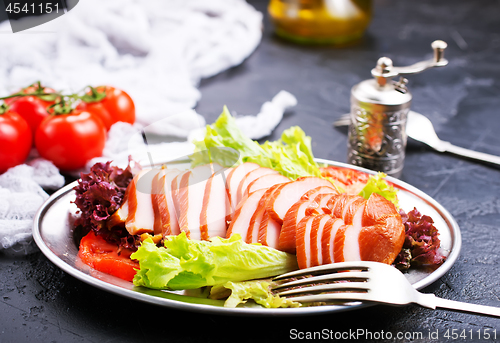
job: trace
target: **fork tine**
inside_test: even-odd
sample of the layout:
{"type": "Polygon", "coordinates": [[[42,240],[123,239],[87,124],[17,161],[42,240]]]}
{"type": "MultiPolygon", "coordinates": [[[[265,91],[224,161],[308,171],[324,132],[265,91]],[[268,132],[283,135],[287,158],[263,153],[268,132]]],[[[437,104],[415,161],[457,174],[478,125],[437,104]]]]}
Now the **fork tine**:
{"type": "Polygon", "coordinates": [[[286,290],[276,293],[277,295],[282,296],[299,295],[303,294],[310,295],[311,293],[328,292],[342,292],[343,294],[347,294],[347,292],[353,292],[356,294],[363,294],[368,292],[369,288],[366,282],[348,282],[344,283],[325,284],[306,287],[294,288],[295,289],[286,290]]]}
{"type": "Polygon", "coordinates": [[[282,284],[276,285],[272,289],[275,290],[306,285],[309,284],[313,284],[328,281],[341,281],[356,280],[360,280],[367,281],[368,277],[367,273],[363,271],[359,272],[344,272],[308,277],[300,279],[287,282],[282,284]]]}
{"type": "Polygon", "coordinates": [[[342,271],[359,270],[363,271],[367,271],[370,266],[369,262],[358,262],[340,262],[313,267],[308,268],[295,271],[283,274],[278,276],[273,279],[273,281],[277,281],[281,280],[309,275],[314,275],[332,273],[342,271]]]}
{"type": "Polygon", "coordinates": [[[351,293],[344,292],[340,293],[333,293],[321,294],[309,295],[293,297],[289,298],[290,299],[301,303],[308,302],[338,302],[343,304],[352,302],[367,301],[373,301],[369,293],[351,293]]]}
{"type": "Polygon", "coordinates": [[[337,120],[334,121],[333,126],[336,127],[345,126],[349,125],[351,121],[350,117],[350,113],[349,113],[341,115],[337,120]]]}

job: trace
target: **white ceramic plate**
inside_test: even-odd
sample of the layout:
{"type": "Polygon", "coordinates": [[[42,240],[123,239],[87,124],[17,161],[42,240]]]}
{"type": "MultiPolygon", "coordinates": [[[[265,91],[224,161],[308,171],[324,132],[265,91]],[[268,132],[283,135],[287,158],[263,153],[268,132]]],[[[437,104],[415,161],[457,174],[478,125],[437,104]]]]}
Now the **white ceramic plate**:
{"type": "MultiPolygon", "coordinates": [[[[248,303],[241,307],[233,308],[223,308],[223,301],[203,298],[197,291],[174,292],[155,290],[135,286],[131,283],[118,278],[95,270],[82,263],[78,257],[78,247],[73,235],[73,224],[77,216],[77,208],[72,202],[76,198],[73,189],[77,184],[76,180],[54,193],[42,206],[37,213],[34,221],[33,234],[35,241],[45,256],[61,269],[81,281],[110,292],[141,301],[176,309],[210,313],[249,315],[294,316],[351,310],[368,306],[363,304],[322,306],[298,308],[268,309],[248,303]]],[[[388,176],[387,180],[392,182],[399,190],[398,197],[401,208],[407,212],[416,207],[421,213],[432,217],[440,234],[441,247],[448,254],[446,262],[432,272],[412,270],[405,275],[417,290],[429,285],[437,280],[447,272],[455,262],[458,257],[461,246],[461,240],[460,229],[451,214],[436,201],[426,194],[412,186],[388,176]]],[[[317,159],[317,162],[362,171],[373,174],[373,172],[365,169],[327,160],[317,159]]]]}

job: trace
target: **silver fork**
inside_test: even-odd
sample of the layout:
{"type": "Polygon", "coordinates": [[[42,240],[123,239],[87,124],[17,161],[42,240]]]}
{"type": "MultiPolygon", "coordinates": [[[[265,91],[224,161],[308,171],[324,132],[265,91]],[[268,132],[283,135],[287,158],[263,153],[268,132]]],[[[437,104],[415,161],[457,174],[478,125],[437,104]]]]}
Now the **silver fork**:
{"type": "Polygon", "coordinates": [[[366,302],[381,303],[398,306],[414,304],[433,309],[440,308],[492,316],[500,317],[500,308],[488,306],[466,303],[439,298],[432,294],[421,293],[415,289],[401,272],[392,266],[376,262],[342,262],[304,269],[284,274],[273,279],[277,284],[273,288],[273,292],[278,295],[299,302],[328,302],[345,303],[361,301],[366,302]],[[281,283],[277,281],[293,280],[281,283]]]}
{"type": "MultiPolygon", "coordinates": [[[[500,157],[493,155],[472,150],[464,148],[454,145],[449,142],[439,139],[436,133],[432,123],[428,118],[421,114],[413,111],[408,112],[408,119],[406,129],[406,133],[410,138],[423,143],[440,152],[448,152],[457,155],[489,163],[500,165],[500,157]]],[[[346,126],[350,124],[351,121],[350,114],[344,114],[336,120],[333,124],[336,127],[346,126]]]]}

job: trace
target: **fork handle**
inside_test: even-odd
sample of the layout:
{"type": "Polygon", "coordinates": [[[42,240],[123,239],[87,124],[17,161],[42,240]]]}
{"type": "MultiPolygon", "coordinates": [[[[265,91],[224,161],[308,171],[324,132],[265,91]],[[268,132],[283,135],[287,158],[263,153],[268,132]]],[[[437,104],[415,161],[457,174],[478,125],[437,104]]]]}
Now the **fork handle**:
{"type": "Polygon", "coordinates": [[[469,158],[486,162],[494,164],[500,165],[500,157],[498,156],[471,150],[457,146],[445,141],[443,141],[442,147],[444,151],[469,158]]]}
{"type": "Polygon", "coordinates": [[[450,300],[437,297],[433,294],[421,294],[424,296],[419,299],[418,303],[422,306],[434,309],[439,308],[448,309],[457,311],[470,313],[487,315],[489,316],[500,317],[500,307],[495,307],[468,303],[450,300]]]}

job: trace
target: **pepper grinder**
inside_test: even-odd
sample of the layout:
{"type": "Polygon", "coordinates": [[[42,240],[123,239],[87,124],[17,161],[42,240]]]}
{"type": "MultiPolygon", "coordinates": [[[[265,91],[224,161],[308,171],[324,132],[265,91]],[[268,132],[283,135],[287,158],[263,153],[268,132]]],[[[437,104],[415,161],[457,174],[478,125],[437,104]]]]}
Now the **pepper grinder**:
{"type": "Polygon", "coordinates": [[[387,57],[381,57],[377,62],[377,66],[370,72],[374,78],[363,81],[353,87],[351,91],[351,102],[350,123],[348,137],[348,163],[377,171],[383,172],[391,176],[400,177],[404,164],[405,152],[407,139],[406,132],[407,117],[410,107],[412,96],[407,87],[408,80],[404,76],[421,72],[429,68],[444,66],[449,63],[444,57],[444,51],[447,45],[444,41],[436,40],[431,45],[434,51],[434,55],[432,59],[422,61],[406,67],[394,67],[391,59],[387,57]],[[398,81],[391,80],[397,76],[401,76],[398,81]]]}

